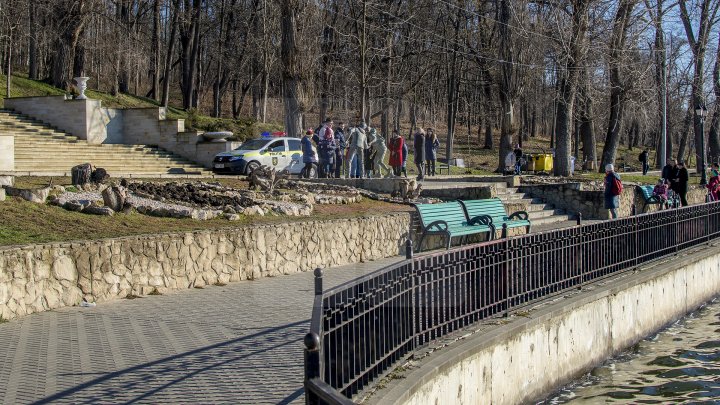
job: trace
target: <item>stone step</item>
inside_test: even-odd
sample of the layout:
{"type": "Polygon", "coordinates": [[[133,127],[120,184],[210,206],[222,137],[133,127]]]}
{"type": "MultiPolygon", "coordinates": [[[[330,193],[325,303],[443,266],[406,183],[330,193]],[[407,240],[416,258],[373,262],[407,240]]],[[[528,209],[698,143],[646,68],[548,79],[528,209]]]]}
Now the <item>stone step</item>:
{"type": "Polygon", "coordinates": [[[530,213],[530,212],[548,210],[554,210],[554,206],[548,204],[542,203],[533,203],[531,202],[526,210],[526,211],[530,213]]]}
{"type": "Polygon", "coordinates": [[[528,211],[529,218],[534,221],[536,219],[545,218],[553,216],[559,216],[564,215],[564,212],[563,212],[559,210],[539,210],[535,211],[528,211]]]}
{"type": "Polygon", "coordinates": [[[562,214],[564,215],[554,215],[535,219],[531,219],[531,223],[533,226],[538,225],[544,225],[566,221],[570,221],[572,217],[562,214]]]}

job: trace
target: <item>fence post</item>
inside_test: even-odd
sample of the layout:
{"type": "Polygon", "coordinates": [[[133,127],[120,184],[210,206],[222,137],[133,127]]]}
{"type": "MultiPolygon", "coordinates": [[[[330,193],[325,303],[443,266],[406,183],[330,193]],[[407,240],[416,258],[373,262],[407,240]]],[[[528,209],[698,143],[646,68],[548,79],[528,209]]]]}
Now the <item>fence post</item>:
{"type": "Polygon", "coordinates": [[[315,295],[321,295],[323,291],[323,272],[321,268],[316,268],[314,271],[314,289],[315,295]]]}
{"type": "Polygon", "coordinates": [[[306,405],[315,405],[320,404],[320,398],[308,387],[308,383],[311,379],[320,377],[320,353],[319,349],[320,343],[320,338],[315,332],[311,332],[305,335],[304,340],[305,349],[304,350],[304,373],[305,401],[306,405]]]}
{"type": "Polygon", "coordinates": [[[633,203],[631,206],[631,215],[634,216],[636,215],[636,205],[633,203]]]}
{"type": "Polygon", "coordinates": [[[580,280],[578,287],[578,291],[582,289],[584,282],[583,255],[582,257],[583,249],[583,241],[582,218],[582,214],[578,211],[577,218],[577,229],[578,235],[577,244],[578,244],[576,257],[577,259],[577,267],[580,280]]]}
{"type": "Polygon", "coordinates": [[[510,251],[509,246],[510,242],[508,236],[508,227],[507,223],[503,223],[502,230],[502,237],[504,240],[504,262],[505,290],[506,309],[505,310],[504,317],[509,317],[510,303],[510,251]]]}
{"type": "Polygon", "coordinates": [[[408,238],[406,242],[405,247],[406,259],[412,259],[413,255],[413,244],[412,240],[408,238]]]}

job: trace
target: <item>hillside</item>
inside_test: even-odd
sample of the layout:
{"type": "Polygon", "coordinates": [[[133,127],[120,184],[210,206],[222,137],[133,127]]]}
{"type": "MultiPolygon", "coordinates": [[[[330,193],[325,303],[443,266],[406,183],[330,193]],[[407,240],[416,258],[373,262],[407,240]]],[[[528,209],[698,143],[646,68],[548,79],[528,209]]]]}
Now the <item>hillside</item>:
{"type": "MultiPolygon", "coordinates": [[[[185,119],[186,128],[207,131],[230,131],[234,133],[236,138],[240,140],[255,136],[264,131],[275,131],[282,130],[282,126],[270,123],[266,124],[256,122],[248,118],[242,118],[237,120],[226,118],[217,118],[201,115],[194,111],[186,111],[172,106],[168,108],[168,118],[185,119]]],[[[161,105],[154,100],[129,94],[120,94],[116,96],[88,88],[86,95],[90,98],[102,101],[103,106],[111,108],[132,108],[157,107],[161,105]]],[[[11,80],[11,86],[10,97],[20,97],[62,95],[66,92],[41,81],[31,80],[20,75],[12,75],[11,80]]],[[[5,76],[0,74],[0,81],[2,85],[0,89],[0,107],[4,106],[4,98],[6,97],[5,76]]]]}

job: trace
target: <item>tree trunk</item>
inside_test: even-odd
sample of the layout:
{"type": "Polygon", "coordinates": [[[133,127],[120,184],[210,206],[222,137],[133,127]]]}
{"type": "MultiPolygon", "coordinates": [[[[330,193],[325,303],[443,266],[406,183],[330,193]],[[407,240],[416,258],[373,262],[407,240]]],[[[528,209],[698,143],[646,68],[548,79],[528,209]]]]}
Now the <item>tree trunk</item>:
{"type": "Polygon", "coordinates": [[[37,45],[37,30],[35,20],[36,7],[35,0],[29,0],[28,4],[29,8],[29,53],[28,57],[29,61],[29,68],[28,75],[29,79],[36,80],[38,79],[38,68],[37,45]]]}
{"type": "Polygon", "coordinates": [[[281,50],[284,107],[285,115],[285,125],[286,133],[290,136],[300,136],[302,132],[303,109],[302,104],[304,100],[302,65],[303,61],[300,53],[296,35],[297,31],[298,5],[296,0],[281,0],[281,31],[282,35],[281,50]]]}
{"type": "Polygon", "coordinates": [[[585,39],[588,23],[588,16],[589,0],[573,0],[573,4],[571,40],[570,41],[565,74],[560,81],[560,90],[557,104],[556,125],[556,149],[554,161],[554,174],[561,176],[570,176],[571,128],[573,109],[578,80],[578,70],[585,52],[585,39]]]}
{"type": "Polygon", "coordinates": [[[610,96],[610,110],[608,126],[602,154],[602,160],[600,165],[599,172],[604,172],[605,165],[614,163],[620,141],[620,133],[623,119],[626,89],[621,77],[621,71],[620,73],[623,51],[625,45],[630,18],[635,4],[635,0],[621,0],[614,21],[614,25],[612,38],[610,46],[609,64],[610,96]]]}
{"type": "Polygon", "coordinates": [[[175,0],[172,15],[171,31],[168,40],[167,51],[164,64],[163,81],[162,103],[163,107],[167,108],[169,104],[170,77],[172,66],[172,59],[174,56],[174,50],[178,25],[180,0],[175,0]]]}
{"type": "Polygon", "coordinates": [[[160,57],[161,59],[160,52],[161,47],[160,36],[160,12],[162,0],[155,0],[153,6],[153,15],[152,50],[151,73],[152,77],[151,98],[157,101],[160,101],[160,64],[161,66],[160,57]]]}

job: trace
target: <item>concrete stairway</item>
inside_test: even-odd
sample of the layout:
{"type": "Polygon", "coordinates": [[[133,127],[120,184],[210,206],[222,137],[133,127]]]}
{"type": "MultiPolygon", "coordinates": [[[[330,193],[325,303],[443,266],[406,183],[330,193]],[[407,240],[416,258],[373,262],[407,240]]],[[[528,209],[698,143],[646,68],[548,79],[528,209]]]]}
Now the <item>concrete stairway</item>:
{"type": "Polygon", "coordinates": [[[112,176],[151,176],[169,174],[207,175],[212,174],[201,166],[161,149],[144,145],[104,144],[90,144],[40,121],[13,111],[0,109],[0,133],[14,135],[15,147],[15,172],[30,172],[35,175],[69,175],[72,167],[78,164],[91,163],[95,166],[104,168],[112,176]]]}
{"type": "Polygon", "coordinates": [[[554,206],[545,203],[541,200],[530,196],[524,193],[520,193],[517,188],[513,188],[507,187],[505,183],[494,183],[497,190],[497,197],[501,199],[508,208],[510,214],[511,209],[519,204],[528,207],[524,210],[528,211],[529,218],[533,226],[552,227],[550,224],[565,222],[572,220],[563,210],[555,209],[554,206]]]}

